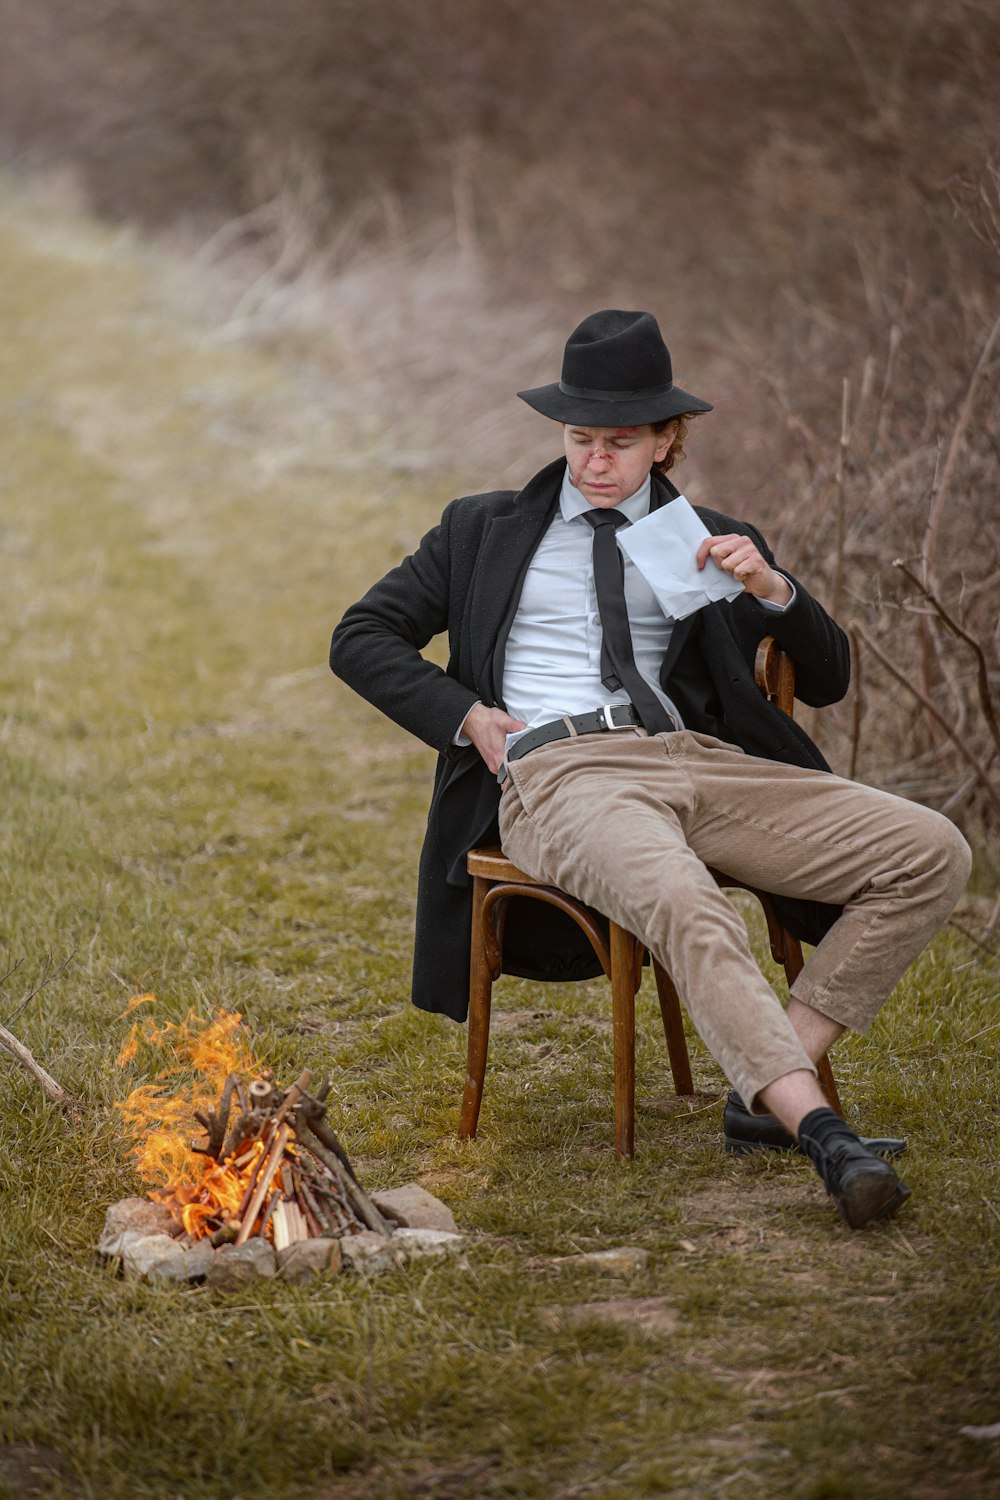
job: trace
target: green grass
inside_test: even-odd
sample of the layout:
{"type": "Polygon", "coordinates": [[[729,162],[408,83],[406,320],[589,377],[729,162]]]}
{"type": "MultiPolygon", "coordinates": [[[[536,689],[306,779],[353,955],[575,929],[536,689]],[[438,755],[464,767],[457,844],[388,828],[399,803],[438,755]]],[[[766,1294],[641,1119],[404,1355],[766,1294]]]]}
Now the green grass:
{"type": "MultiPolygon", "coordinates": [[[[0,519],[0,952],[24,963],[3,989],[2,1019],[51,956],[73,959],[17,1020],[17,1032],[86,1108],[80,1121],[58,1115],[27,1076],[2,1059],[4,1152],[0,1158],[0,1439],[44,1444],[67,1457],[86,1497],[540,1496],[936,1497],[995,1493],[999,1446],[960,1435],[962,1426],[997,1422],[997,974],[960,935],[944,933],[911,972],[869,1038],[846,1041],[835,1059],[847,1105],[868,1130],[906,1129],[913,1201],[894,1223],[854,1237],[840,1225],[802,1161],[723,1158],[718,1104],[672,1115],[640,1110],[636,1161],[616,1164],[611,1147],[609,1003],[604,988],[501,984],[480,1139],[456,1141],[465,1031],[408,1006],[415,867],[433,758],[337,685],[323,666],[329,631],[342,608],[432,522],[447,491],[410,493],[397,478],[336,468],[319,392],[302,393],[292,371],[238,346],[215,344],[169,312],[138,253],[103,232],[7,195],[0,203],[0,398],[6,419],[0,519]],[[333,1112],[369,1186],[419,1179],[448,1200],[471,1239],[464,1260],[302,1289],[268,1283],[227,1297],[117,1282],[91,1255],[107,1204],[137,1189],[114,1104],[142,1075],[114,1067],[128,996],[149,989],[164,1019],[225,1007],[243,1012],[255,1049],[286,1079],[305,1066],[333,1073],[333,1112]],[[621,1296],[662,1297],[677,1321],[660,1334],[570,1316],[579,1305],[621,1296]],[[625,1282],[555,1260],[578,1250],[628,1243],[650,1250],[649,1268],[625,1282]]],[[[642,996],[637,1067],[641,1099],[670,1092],[654,998],[642,996]]],[[[698,1085],[719,1092],[721,1075],[692,1038],[698,1085]]]]}

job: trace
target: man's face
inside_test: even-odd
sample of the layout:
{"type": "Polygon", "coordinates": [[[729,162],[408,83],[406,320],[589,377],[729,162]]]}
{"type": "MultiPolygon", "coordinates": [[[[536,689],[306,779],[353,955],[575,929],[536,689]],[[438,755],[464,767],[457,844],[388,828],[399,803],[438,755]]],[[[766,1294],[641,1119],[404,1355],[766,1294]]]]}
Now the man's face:
{"type": "Polygon", "coordinates": [[[662,462],[671,447],[677,425],[672,423],[659,434],[651,425],[614,428],[604,427],[598,428],[564,425],[564,444],[572,482],[595,508],[613,508],[636,492],[645,481],[654,463],[662,462]]]}

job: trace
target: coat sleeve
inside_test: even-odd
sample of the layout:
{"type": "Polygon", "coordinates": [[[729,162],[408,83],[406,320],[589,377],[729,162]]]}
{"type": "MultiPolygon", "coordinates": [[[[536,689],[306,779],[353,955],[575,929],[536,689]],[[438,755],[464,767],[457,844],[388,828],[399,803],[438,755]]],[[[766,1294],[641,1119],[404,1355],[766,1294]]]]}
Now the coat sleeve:
{"type": "Polygon", "coordinates": [[[795,696],[802,702],[815,707],[826,706],[843,698],[849,687],[851,671],[850,648],[847,635],[798,579],[780,566],[763,536],[754,526],[713,512],[699,511],[713,532],[739,531],[749,535],[767,562],[795,585],[796,599],[783,613],[769,610],[751,595],[745,594],[733,601],[731,607],[744,651],[751,663],[759,640],[771,634],[793,660],[796,668],[795,696]]]}
{"type": "Polygon", "coordinates": [[[477,694],[420,654],[431,639],[448,628],[451,591],[451,532],[457,501],[448,506],[439,524],[424,536],[416,550],[369,589],[362,599],[348,609],[332,635],[330,665],[335,674],[394,721],[439,751],[447,750],[455,732],[477,699],[477,694]]]}

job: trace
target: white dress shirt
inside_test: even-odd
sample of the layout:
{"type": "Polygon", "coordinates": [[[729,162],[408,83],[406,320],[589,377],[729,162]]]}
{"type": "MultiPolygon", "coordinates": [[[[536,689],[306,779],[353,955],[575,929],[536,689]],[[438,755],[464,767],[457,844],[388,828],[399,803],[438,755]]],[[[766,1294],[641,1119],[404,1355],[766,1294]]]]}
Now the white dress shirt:
{"type": "MultiPolygon", "coordinates": [[[[582,515],[593,506],[571,482],[567,465],[557,511],[530,561],[506,646],[501,691],[508,714],[525,722],[525,729],[507,736],[507,750],[526,731],[560,718],[630,701],[625,688],[610,692],[601,681],[602,628],[598,608],[592,556],[594,531],[582,515]]],[[[628,557],[624,558],[624,586],[636,668],[679,728],[684,728],[679,710],[658,685],[659,668],[668,646],[675,621],[666,616],[648,584],[628,557]]],[[[650,513],[651,478],[615,508],[634,524],[650,513]]],[[[453,740],[458,746],[471,743],[459,728],[453,740]]],[[[770,610],[782,614],[788,607],[761,601],[770,610]]]]}
{"type": "MultiPolygon", "coordinates": [[[[571,482],[567,466],[557,511],[531,560],[506,646],[501,693],[508,713],[525,722],[527,729],[508,736],[507,749],[526,730],[568,715],[588,712],[610,704],[628,704],[629,694],[623,687],[612,693],[601,681],[602,628],[598,609],[592,557],[594,532],[583,516],[593,506],[571,482]]],[[[625,558],[624,585],[636,667],[670,716],[682,727],[679,711],[658,686],[658,670],[674,628],[639,571],[625,558]]],[[[638,491],[615,507],[633,523],[649,514],[652,481],[648,478],[638,491]]]]}

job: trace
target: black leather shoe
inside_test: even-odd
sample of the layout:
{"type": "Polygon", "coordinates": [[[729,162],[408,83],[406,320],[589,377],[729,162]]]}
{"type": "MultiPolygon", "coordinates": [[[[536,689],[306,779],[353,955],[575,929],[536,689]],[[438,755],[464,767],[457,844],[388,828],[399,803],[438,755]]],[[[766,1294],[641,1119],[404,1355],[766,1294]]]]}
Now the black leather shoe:
{"type": "MultiPolygon", "coordinates": [[[[732,1154],[747,1154],[762,1150],[803,1150],[793,1137],[773,1115],[752,1115],[737,1091],[731,1091],[728,1095],[724,1111],[724,1150],[732,1154]]],[[[905,1139],[892,1137],[871,1138],[857,1137],[866,1149],[881,1156],[897,1157],[907,1150],[908,1143],[905,1139]]]]}
{"type": "Polygon", "coordinates": [[[829,1195],[834,1199],[841,1218],[853,1229],[859,1229],[870,1223],[887,1218],[896,1212],[909,1196],[909,1189],[899,1178],[888,1162],[870,1152],[847,1126],[832,1131],[826,1129],[822,1143],[811,1136],[805,1123],[800,1132],[801,1148],[813,1161],[829,1195]]]}

